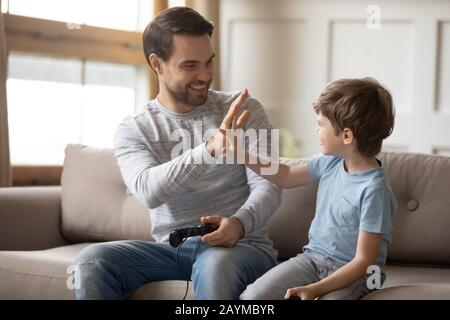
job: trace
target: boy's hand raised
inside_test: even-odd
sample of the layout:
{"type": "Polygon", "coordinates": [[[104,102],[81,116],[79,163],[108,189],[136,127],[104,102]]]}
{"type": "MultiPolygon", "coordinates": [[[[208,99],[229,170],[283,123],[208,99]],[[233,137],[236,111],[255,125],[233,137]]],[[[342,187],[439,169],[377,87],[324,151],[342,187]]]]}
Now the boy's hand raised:
{"type": "Polygon", "coordinates": [[[228,144],[226,136],[226,130],[243,129],[250,116],[250,112],[246,110],[238,117],[239,112],[248,95],[247,89],[244,89],[235,101],[231,105],[228,111],[214,137],[207,142],[206,147],[209,153],[214,157],[224,153],[228,144]]]}

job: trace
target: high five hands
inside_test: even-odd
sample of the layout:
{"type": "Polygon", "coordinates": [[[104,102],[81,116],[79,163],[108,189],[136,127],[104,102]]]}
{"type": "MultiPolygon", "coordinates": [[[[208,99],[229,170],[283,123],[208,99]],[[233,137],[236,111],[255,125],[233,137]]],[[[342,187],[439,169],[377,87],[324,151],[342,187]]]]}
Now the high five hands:
{"type": "Polygon", "coordinates": [[[231,105],[228,111],[214,137],[207,142],[206,147],[209,153],[214,157],[224,154],[228,151],[231,152],[235,151],[235,145],[237,142],[235,138],[233,141],[228,140],[226,134],[227,130],[232,130],[243,129],[248,120],[250,116],[250,112],[246,110],[239,116],[239,112],[248,95],[247,89],[244,89],[235,101],[231,105]]]}

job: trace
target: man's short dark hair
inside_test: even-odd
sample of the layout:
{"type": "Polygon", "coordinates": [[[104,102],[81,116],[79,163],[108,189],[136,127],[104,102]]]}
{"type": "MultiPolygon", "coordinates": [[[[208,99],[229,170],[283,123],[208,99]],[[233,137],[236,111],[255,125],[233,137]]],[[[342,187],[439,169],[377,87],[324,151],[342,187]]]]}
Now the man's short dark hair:
{"type": "Polygon", "coordinates": [[[199,36],[208,34],[211,38],[213,32],[214,26],[212,22],[208,21],[196,11],[187,7],[174,7],[169,9],[165,10],[158,14],[154,20],[148,24],[143,34],[143,45],[145,57],[150,66],[149,55],[153,52],[164,61],[167,61],[170,57],[172,53],[172,42],[174,34],[198,35],[199,36]]]}
{"type": "Polygon", "coordinates": [[[387,138],[393,131],[395,114],[391,95],[388,90],[372,78],[365,78],[361,79],[342,79],[334,81],[328,84],[314,104],[314,109],[317,113],[321,113],[329,119],[337,135],[347,128],[351,129],[357,141],[357,150],[362,154],[368,157],[372,157],[378,154],[381,149],[383,139],[387,138]]]}

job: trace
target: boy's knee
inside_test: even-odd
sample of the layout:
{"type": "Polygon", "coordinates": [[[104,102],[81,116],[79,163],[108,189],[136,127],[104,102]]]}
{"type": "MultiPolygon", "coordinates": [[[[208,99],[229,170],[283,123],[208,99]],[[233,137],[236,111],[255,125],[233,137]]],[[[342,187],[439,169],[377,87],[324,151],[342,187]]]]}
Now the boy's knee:
{"type": "Polygon", "coordinates": [[[249,285],[242,293],[239,298],[239,300],[256,300],[260,299],[258,297],[257,290],[254,290],[252,286],[253,285],[249,285]]]}
{"type": "Polygon", "coordinates": [[[282,298],[281,294],[279,294],[279,290],[276,290],[273,286],[264,284],[257,280],[255,283],[249,285],[239,297],[240,300],[276,300],[282,298]]]}

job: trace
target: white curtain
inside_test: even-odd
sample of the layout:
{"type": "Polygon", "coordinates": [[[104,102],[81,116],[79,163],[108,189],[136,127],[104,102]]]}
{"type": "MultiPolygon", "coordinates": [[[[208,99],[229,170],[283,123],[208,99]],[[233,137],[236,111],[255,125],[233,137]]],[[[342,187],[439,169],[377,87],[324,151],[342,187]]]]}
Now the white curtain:
{"type": "MultiPolygon", "coordinates": [[[[2,13],[0,13],[0,187],[7,187],[11,186],[11,172],[9,148],[8,120],[7,111],[6,82],[7,71],[6,48],[5,30],[4,21],[4,17],[2,13]]],[[[0,1],[0,8],[1,6],[1,0],[0,1]]]]}

